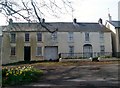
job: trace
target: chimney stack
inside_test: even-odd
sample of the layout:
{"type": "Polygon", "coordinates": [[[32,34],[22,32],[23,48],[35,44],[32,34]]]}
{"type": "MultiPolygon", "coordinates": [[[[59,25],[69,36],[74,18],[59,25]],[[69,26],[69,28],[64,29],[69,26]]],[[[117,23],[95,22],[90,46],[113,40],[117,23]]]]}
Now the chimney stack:
{"type": "Polygon", "coordinates": [[[109,21],[112,21],[112,16],[111,18],[110,12],[108,15],[109,21]]]}
{"type": "Polygon", "coordinates": [[[103,23],[101,18],[99,18],[98,23],[102,25],[103,23]]]}
{"type": "Polygon", "coordinates": [[[12,18],[10,18],[9,20],[9,24],[10,26],[13,22],[12,18]]]}
{"type": "Polygon", "coordinates": [[[42,22],[43,23],[45,23],[45,19],[43,17],[42,22]]]}
{"type": "Polygon", "coordinates": [[[73,23],[77,23],[77,19],[75,17],[73,20],[73,23]]]}

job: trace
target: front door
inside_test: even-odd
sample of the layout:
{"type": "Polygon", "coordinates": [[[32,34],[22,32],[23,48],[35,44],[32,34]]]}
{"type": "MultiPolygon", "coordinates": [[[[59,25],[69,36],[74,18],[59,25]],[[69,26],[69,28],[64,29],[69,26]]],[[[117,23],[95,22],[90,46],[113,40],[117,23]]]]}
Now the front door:
{"type": "Polygon", "coordinates": [[[93,45],[87,44],[83,46],[83,53],[84,57],[88,58],[91,57],[92,57],[92,46],[93,45]]]}
{"type": "Polygon", "coordinates": [[[30,54],[31,51],[30,46],[25,46],[24,49],[24,61],[30,61],[31,57],[31,52],[30,54]]]}

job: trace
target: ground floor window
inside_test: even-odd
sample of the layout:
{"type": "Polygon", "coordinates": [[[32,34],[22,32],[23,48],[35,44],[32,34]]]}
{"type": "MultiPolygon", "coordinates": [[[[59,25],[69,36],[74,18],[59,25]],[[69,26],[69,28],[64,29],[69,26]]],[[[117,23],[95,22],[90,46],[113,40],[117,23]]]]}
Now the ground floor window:
{"type": "Polygon", "coordinates": [[[105,52],[105,47],[106,46],[102,45],[100,47],[100,52],[105,52]]]}
{"type": "Polygon", "coordinates": [[[103,55],[105,54],[105,47],[106,46],[102,45],[100,47],[100,54],[103,55]]]}
{"type": "Polygon", "coordinates": [[[70,56],[73,56],[74,54],[74,46],[69,46],[69,52],[70,56]]]}
{"type": "Polygon", "coordinates": [[[36,50],[36,54],[37,56],[41,56],[42,54],[42,47],[37,47],[36,50]]]}
{"type": "Polygon", "coordinates": [[[11,47],[11,56],[15,56],[16,54],[16,48],[15,47],[11,47]]]}

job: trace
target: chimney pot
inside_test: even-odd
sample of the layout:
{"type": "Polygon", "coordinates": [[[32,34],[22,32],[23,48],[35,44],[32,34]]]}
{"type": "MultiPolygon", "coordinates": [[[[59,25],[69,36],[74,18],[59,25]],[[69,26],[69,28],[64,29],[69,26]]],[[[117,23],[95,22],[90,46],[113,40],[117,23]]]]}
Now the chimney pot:
{"type": "Polygon", "coordinates": [[[108,15],[109,21],[112,21],[112,15],[111,17],[110,12],[108,15]]]}
{"type": "Polygon", "coordinates": [[[103,19],[99,18],[98,23],[103,24],[102,20],[103,19]]]}
{"type": "Polygon", "coordinates": [[[73,20],[74,23],[77,23],[77,19],[75,17],[73,20]]]}
{"type": "Polygon", "coordinates": [[[12,24],[13,22],[12,18],[9,19],[9,24],[12,24]]]}
{"type": "Polygon", "coordinates": [[[45,19],[43,17],[42,22],[43,23],[45,23],[45,19]]]}

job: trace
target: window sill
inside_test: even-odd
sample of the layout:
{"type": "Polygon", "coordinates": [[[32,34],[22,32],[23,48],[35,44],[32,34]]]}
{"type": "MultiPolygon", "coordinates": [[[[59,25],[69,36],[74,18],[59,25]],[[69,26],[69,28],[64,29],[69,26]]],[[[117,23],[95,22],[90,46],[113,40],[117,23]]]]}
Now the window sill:
{"type": "Polygon", "coordinates": [[[17,43],[15,42],[9,42],[12,43],[17,43]]]}
{"type": "Polygon", "coordinates": [[[26,43],[30,43],[30,41],[23,41],[26,43]]]}
{"type": "Polygon", "coordinates": [[[10,55],[10,57],[16,57],[16,55],[10,55]]]}
{"type": "Polygon", "coordinates": [[[43,43],[43,41],[37,41],[37,43],[43,43]]]}
{"type": "Polygon", "coordinates": [[[74,43],[74,41],[68,41],[68,43],[74,43]]]}
{"type": "Polygon", "coordinates": [[[86,43],[92,43],[89,41],[83,41],[86,43]]]}
{"type": "Polygon", "coordinates": [[[44,57],[41,55],[36,55],[36,57],[44,57]]]}

